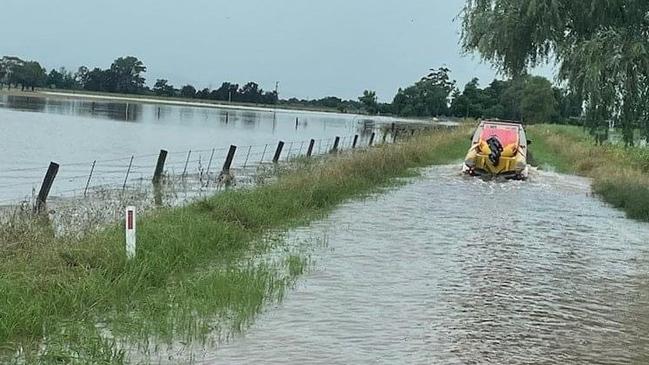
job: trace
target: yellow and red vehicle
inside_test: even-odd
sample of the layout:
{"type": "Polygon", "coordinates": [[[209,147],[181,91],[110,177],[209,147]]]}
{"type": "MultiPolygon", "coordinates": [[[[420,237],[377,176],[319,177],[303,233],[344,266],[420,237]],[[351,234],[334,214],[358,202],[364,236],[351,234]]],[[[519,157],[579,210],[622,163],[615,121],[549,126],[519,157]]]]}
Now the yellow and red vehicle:
{"type": "Polygon", "coordinates": [[[520,123],[496,120],[485,120],[480,122],[472,138],[471,146],[465,160],[463,167],[463,172],[472,176],[500,176],[510,179],[524,180],[528,178],[529,170],[527,162],[528,146],[531,142],[526,139],[526,135],[523,127],[520,123]]]}

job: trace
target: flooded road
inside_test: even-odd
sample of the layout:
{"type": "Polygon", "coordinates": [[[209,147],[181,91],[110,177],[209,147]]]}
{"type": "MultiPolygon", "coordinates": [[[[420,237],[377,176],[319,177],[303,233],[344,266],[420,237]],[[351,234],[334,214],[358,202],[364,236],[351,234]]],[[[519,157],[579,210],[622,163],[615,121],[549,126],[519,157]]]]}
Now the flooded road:
{"type": "Polygon", "coordinates": [[[290,240],[298,242],[315,237],[326,237],[328,245],[315,251],[314,266],[282,303],[261,316],[246,334],[217,349],[205,349],[192,355],[201,364],[483,364],[571,363],[596,364],[648,363],[649,359],[649,225],[626,220],[621,213],[590,196],[589,180],[536,171],[529,182],[486,182],[457,175],[457,166],[427,169],[423,178],[378,197],[346,204],[324,220],[290,233],[290,240]]]}

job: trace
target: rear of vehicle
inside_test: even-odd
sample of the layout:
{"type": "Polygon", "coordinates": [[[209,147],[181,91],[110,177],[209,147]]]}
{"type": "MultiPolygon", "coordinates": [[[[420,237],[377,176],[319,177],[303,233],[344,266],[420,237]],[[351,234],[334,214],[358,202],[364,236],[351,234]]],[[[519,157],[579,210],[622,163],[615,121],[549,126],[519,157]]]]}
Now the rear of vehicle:
{"type": "Polygon", "coordinates": [[[463,171],[471,176],[500,176],[511,179],[519,179],[523,180],[527,178],[529,170],[527,163],[527,139],[523,128],[520,124],[514,123],[487,120],[480,123],[472,139],[471,146],[465,160],[463,171]]]}

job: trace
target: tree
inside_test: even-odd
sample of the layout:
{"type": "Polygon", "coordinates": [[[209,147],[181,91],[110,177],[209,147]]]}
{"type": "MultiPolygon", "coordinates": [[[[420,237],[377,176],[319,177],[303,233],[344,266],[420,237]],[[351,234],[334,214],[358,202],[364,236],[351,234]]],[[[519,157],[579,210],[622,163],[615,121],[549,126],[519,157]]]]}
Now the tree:
{"type": "Polygon", "coordinates": [[[155,95],[160,96],[166,96],[170,97],[175,96],[176,92],[176,90],[172,85],[168,84],[168,80],[164,79],[157,79],[155,85],[154,83],[153,91],[155,95]]]}
{"type": "Polygon", "coordinates": [[[145,79],[142,75],[147,69],[141,61],[135,57],[131,56],[117,58],[111,66],[109,71],[112,73],[115,80],[114,90],[106,90],[122,93],[139,93],[144,89],[145,83],[145,79]]]}
{"type": "Polygon", "coordinates": [[[16,73],[25,65],[25,61],[17,57],[8,56],[4,56],[0,61],[0,82],[9,85],[10,88],[12,84],[16,86],[20,84],[19,75],[16,73]]]}
{"type": "Polygon", "coordinates": [[[82,79],[81,83],[84,90],[92,91],[109,92],[114,92],[116,88],[116,82],[115,74],[109,70],[103,70],[99,68],[95,68],[92,70],[88,71],[81,75],[82,79]]]}
{"type": "Polygon", "coordinates": [[[434,116],[445,115],[449,113],[449,109],[450,97],[455,89],[455,81],[450,81],[450,69],[441,66],[439,69],[431,69],[429,74],[413,85],[405,89],[399,89],[393,101],[393,111],[398,114],[404,116],[434,116]]]}
{"type": "Polygon", "coordinates": [[[191,85],[186,85],[182,87],[180,91],[180,96],[186,98],[192,98],[196,97],[196,89],[191,85]]]}
{"type": "Polygon", "coordinates": [[[478,52],[482,57],[497,66],[502,72],[514,76],[522,75],[528,67],[552,60],[559,64],[559,78],[567,82],[569,89],[585,102],[586,122],[593,131],[606,124],[608,119],[615,119],[622,125],[624,142],[628,145],[633,145],[633,129],[641,126],[649,136],[648,105],[645,98],[649,93],[649,0],[612,0],[608,1],[592,0],[557,0],[547,1],[525,0],[467,0],[463,13],[463,28],[462,41],[464,50],[478,52]]]}
{"type": "Polygon", "coordinates": [[[28,61],[14,68],[12,77],[15,84],[20,84],[23,90],[30,88],[33,91],[35,87],[43,86],[47,79],[47,72],[37,61],[28,61]]]}
{"type": "Polygon", "coordinates": [[[535,123],[552,121],[555,117],[557,113],[557,104],[551,82],[543,77],[530,77],[527,81],[523,90],[523,96],[521,102],[521,109],[523,116],[523,120],[535,123]]]}
{"type": "Polygon", "coordinates": [[[366,90],[362,93],[364,94],[358,98],[359,101],[363,106],[365,110],[368,114],[373,115],[378,113],[378,105],[376,93],[375,91],[366,90]]]}

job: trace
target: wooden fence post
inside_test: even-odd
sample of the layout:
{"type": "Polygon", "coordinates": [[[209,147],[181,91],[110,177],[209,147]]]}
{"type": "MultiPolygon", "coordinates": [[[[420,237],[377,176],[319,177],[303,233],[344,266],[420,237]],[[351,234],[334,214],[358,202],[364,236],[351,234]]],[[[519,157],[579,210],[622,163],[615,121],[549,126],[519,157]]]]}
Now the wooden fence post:
{"type": "Polygon", "coordinates": [[[166,160],[168,152],[168,151],[164,150],[160,150],[160,151],[156,165],[153,178],[153,183],[156,184],[160,183],[162,176],[164,172],[164,167],[166,160]]]}
{"type": "Polygon", "coordinates": [[[56,176],[59,170],[59,163],[51,162],[49,166],[40,189],[37,199],[36,204],[34,211],[36,213],[41,213],[45,210],[46,206],[46,202],[52,186],[56,176]]]}
{"type": "Polygon", "coordinates": [[[315,140],[313,139],[311,139],[309,143],[309,145],[306,156],[309,157],[313,156],[312,155],[315,143],[315,140]]]}
{"type": "Polygon", "coordinates": [[[277,164],[279,160],[281,155],[282,150],[284,146],[284,142],[282,141],[281,140],[278,144],[275,154],[273,158],[273,163],[277,164]]]}
{"type": "Polygon", "coordinates": [[[222,175],[229,175],[230,173],[231,164],[232,164],[236,151],[237,147],[233,145],[231,145],[225,160],[222,171],[222,175]]]}
{"type": "Polygon", "coordinates": [[[357,147],[358,139],[359,139],[359,135],[355,135],[353,140],[352,149],[355,149],[357,147]]]}
{"type": "Polygon", "coordinates": [[[338,136],[336,136],[334,142],[333,149],[332,147],[331,153],[337,153],[340,141],[340,137],[338,136]]]}
{"type": "Polygon", "coordinates": [[[368,145],[370,147],[372,147],[375,137],[376,134],[373,132],[370,137],[370,139],[368,145]]]}

